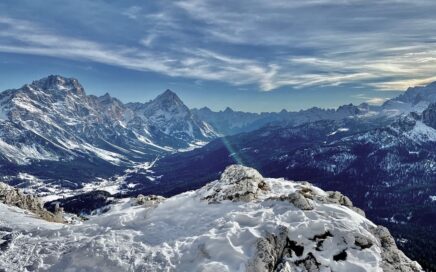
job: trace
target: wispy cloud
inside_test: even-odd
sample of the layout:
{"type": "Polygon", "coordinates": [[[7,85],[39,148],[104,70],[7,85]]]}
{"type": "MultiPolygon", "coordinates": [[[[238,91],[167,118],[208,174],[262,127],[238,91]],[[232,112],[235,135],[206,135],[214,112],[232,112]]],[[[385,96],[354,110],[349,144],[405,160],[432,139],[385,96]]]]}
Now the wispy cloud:
{"type": "Polygon", "coordinates": [[[359,100],[363,100],[363,102],[365,102],[371,105],[380,105],[382,104],[390,98],[382,97],[371,97],[364,94],[356,94],[358,95],[354,95],[353,97],[359,100]]]}
{"type": "MultiPolygon", "coordinates": [[[[126,39],[112,38],[110,33],[102,31],[101,35],[83,37],[52,25],[48,27],[44,22],[14,18],[10,15],[0,17],[0,52],[32,54],[91,61],[137,70],[154,72],[176,77],[182,77],[200,81],[211,80],[224,82],[238,86],[253,85],[264,91],[270,91],[285,86],[300,88],[311,86],[333,86],[352,84],[385,91],[394,90],[403,90],[410,86],[422,84],[435,80],[436,60],[436,40],[433,35],[436,24],[434,17],[436,6],[432,1],[423,0],[413,1],[386,0],[380,1],[352,0],[264,1],[260,0],[224,1],[177,0],[155,2],[152,9],[140,3],[125,7],[115,6],[110,16],[93,23],[103,29],[106,24],[121,22],[135,30],[126,29],[126,39]],[[113,18],[114,12],[118,12],[120,18],[113,18]]],[[[382,97],[367,98],[369,103],[380,104],[382,97]]]]}

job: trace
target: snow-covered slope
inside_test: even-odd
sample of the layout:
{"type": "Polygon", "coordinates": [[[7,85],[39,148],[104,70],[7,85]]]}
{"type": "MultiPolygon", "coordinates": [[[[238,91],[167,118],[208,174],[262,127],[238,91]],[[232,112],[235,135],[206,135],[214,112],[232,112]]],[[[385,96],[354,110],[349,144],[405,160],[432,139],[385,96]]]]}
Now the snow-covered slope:
{"type": "Polygon", "coordinates": [[[384,103],[381,108],[382,112],[391,115],[395,115],[403,113],[416,112],[420,113],[427,108],[429,104],[436,102],[436,81],[425,86],[420,86],[408,88],[403,94],[395,98],[389,100],[384,103]]]}
{"type": "Polygon", "coordinates": [[[93,216],[87,221],[77,224],[68,224],[49,223],[36,218],[20,209],[0,204],[0,236],[4,241],[0,246],[0,267],[8,271],[98,271],[300,271],[421,271],[420,266],[409,259],[397,249],[395,243],[386,228],[375,225],[364,217],[362,212],[353,206],[349,199],[337,192],[325,192],[307,183],[299,183],[278,179],[263,178],[255,169],[234,165],[227,168],[219,180],[213,182],[196,191],[191,191],[166,199],[155,197],[138,197],[138,201],[134,199],[122,199],[110,207],[110,211],[104,214],[93,216]]]}

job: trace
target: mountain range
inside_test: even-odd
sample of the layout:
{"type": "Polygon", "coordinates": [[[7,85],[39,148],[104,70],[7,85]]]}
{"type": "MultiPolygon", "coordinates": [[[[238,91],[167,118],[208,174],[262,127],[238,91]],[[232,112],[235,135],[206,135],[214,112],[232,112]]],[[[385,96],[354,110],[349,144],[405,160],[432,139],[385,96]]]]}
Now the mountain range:
{"type": "Polygon", "coordinates": [[[99,97],[86,94],[84,89],[76,79],[67,78],[52,75],[25,85],[18,89],[6,90],[0,94],[0,168],[3,175],[3,181],[16,185],[24,182],[23,187],[30,181],[41,180],[54,186],[73,188],[80,187],[82,183],[101,177],[112,176],[138,163],[152,160],[159,156],[179,150],[193,148],[217,136],[206,123],[199,121],[175,94],[168,90],[153,100],[145,103],[131,103],[125,104],[107,94],[99,97]]]}
{"type": "Polygon", "coordinates": [[[234,111],[229,108],[219,112],[214,112],[207,108],[190,110],[173,91],[167,90],[153,100],[143,103],[124,103],[106,93],[102,96],[86,95],[84,88],[76,79],[52,75],[25,85],[18,89],[6,90],[0,94],[0,168],[4,175],[1,180],[24,188],[34,187],[39,189],[41,184],[50,184],[49,188],[43,188],[49,192],[65,188],[72,189],[81,188],[87,183],[116,176],[119,184],[119,177],[144,171],[156,159],[181,151],[187,151],[203,145],[220,136],[227,136],[245,132],[253,132],[266,126],[285,126],[292,127],[318,121],[334,121],[353,120],[362,121],[355,125],[363,129],[368,124],[372,127],[393,122],[396,117],[413,112],[421,113],[430,103],[436,101],[435,93],[436,83],[423,87],[410,88],[402,95],[386,102],[381,106],[371,106],[365,103],[357,106],[351,104],[342,106],[336,109],[321,109],[316,107],[298,112],[290,112],[283,110],[277,113],[251,113],[234,111]]]}
{"type": "Polygon", "coordinates": [[[267,176],[309,181],[326,190],[339,190],[349,196],[357,206],[363,209],[371,220],[390,226],[400,246],[406,253],[427,267],[432,267],[431,257],[436,251],[436,245],[425,240],[426,233],[435,231],[436,197],[436,83],[412,88],[379,106],[348,104],[335,109],[313,108],[297,112],[249,113],[228,109],[216,113],[208,108],[189,109],[174,92],[167,90],[153,100],[143,103],[124,103],[108,94],[99,97],[86,94],[82,85],[75,79],[52,75],[15,89],[3,91],[0,95],[0,181],[39,195],[48,201],[61,197],[72,197],[76,195],[100,189],[118,197],[154,194],[170,196],[199,188],[211,180],[217,179],[227,166],[234,163],[254,167],[267,176]]]}

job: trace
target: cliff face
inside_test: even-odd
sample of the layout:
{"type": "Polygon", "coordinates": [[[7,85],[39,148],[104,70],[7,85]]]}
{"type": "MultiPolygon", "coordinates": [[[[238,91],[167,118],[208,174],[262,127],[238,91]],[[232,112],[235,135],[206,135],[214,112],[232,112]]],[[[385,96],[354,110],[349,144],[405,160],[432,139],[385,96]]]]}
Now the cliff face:
{"type": "MultiPolygon", "coordinates": [[[[13,271],[20,271],[27,267],[37,270],[62,271],[67,268],[79,271],[245,271],[253,272],[330,271],[344,272],[353,271],[400,271],[409,272],[422,271],[419,264],[411,260],[398,250],[388,230],[369,221],[361,210],[353,206],[349,198],[338,192],[326,192],[306,182],[301,183],[279,179],[265,178],[254,169],[233,164],[223,172],[220,179],[209,183],[202,188],[165,199],[158,196],[140,196],[130,199],[119,199],[109,205],[110,209],[105,213],[93,216],[87,221],[69,225],[50,223],[31,217],[0,203],[0,224],[12,232],[1,239],[15,246],[1,249],[0,267],[13,271]],[[20,232],[20,239],[14,239],[12,233],[20,232]]],[[[19,192],[12,191],[1,201],[39,212],[41,208],[39,203],[33,199],[21,204],[22,197],[19,192]]]]}

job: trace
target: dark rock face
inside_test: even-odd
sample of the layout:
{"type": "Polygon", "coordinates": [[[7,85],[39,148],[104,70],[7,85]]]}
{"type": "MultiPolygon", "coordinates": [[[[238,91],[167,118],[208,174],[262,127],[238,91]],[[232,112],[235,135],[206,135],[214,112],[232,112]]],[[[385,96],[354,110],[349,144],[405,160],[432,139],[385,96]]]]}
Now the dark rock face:
{"type": "Polygon", "coordinates": [[[425,124],[435,129],[436,129],[436,103],[434,103],[430,105],[429,106],[426,110],[423,111],[422,115],[422,119],[425,124]]]}

